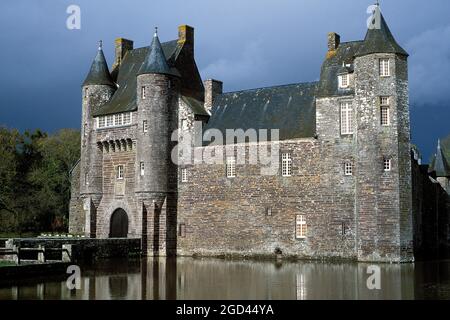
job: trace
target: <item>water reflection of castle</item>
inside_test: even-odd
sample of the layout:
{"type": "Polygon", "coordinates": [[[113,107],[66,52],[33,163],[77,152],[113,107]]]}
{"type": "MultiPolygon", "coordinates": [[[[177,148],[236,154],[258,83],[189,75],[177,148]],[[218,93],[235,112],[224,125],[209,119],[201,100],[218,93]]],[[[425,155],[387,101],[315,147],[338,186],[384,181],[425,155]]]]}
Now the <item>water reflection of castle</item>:
{"type": "MultiPolygon", "coordinates": [[[[87,271],[82,274],[81,290],[69,291],[63,281],[4,289],[0,289],[0,299],[64,299],[105,300],[116,299],[151,300],[176,299],[243,300],[250,299],[275,300],[286,299],[290,300],[339,299],[409,299],[429,297],[439,297],[439,284],[437,279],[423,279],[427,274],[443,276],[442,270],[449,267],[429,264],[434,270],[425,272],[420,264],[412,265],[381,265],[381,290],[369,290],[366,285],[367,277],[367,264],[289,263],[235,261],[182,259],[150,259],[143,263],[114,263],[114,268],[101,266],[94,271],[87,271]],[[424,283],[435,283],[438,291],[425,293],[422,290],[424,283]]],[[[449,279],[448,269],[443,277],[449,279]]]]}

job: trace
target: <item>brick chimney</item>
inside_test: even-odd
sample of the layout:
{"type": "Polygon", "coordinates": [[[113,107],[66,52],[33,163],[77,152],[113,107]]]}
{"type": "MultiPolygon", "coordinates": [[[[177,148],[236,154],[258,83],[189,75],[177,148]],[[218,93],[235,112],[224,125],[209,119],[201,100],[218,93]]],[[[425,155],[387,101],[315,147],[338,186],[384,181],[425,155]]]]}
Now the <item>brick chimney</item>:
{"type": "Polygon", "coordinates": [[[113,66],[113,70],[120,66],[121,63],[127,51],[132,50],[133,50],[133,41],[123,38],[117,38],[115,41],[115,60],[113,66]]]}
{"type": "Polygon", "coordinates": [[[186,25],[182,25],[178,27],[178,44],[179,44],[183,45],[185,49],[189,50],[192,54],[193,56],[194,52],[194,28],[190,26],[186,25]]]}
{"type": "Polygon", "coordinates": [[[214,104],[215,98],[219,95],[223,93],[223,83],[220,81],[212,79],[209,79],[204,81],[205,93],[205,101],[204,106],[206,110],[210,113],[212,108],[214,104]]]}
{"type": "Polygon", "coordinates": [[[334,51],[339,47],[340,43],[340,35],[336,33],[332,32],[328,34],[328,51],[334,51]]]}

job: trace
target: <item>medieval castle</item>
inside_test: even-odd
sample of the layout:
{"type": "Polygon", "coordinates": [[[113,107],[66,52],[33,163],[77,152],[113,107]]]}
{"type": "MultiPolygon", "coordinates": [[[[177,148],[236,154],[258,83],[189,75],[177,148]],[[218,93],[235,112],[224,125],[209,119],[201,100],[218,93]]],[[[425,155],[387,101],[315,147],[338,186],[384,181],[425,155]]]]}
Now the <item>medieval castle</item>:
{"type": "MultiPolygon", "coordinates": [[[[186,25],[179,27],[179,39],[161,44],[156,32],[150,47],[133,49],[133,41],[120,38],[115,41],[115,60],[110,73],[101,45],[82,88],[82,118],[81,159],[72,172],[72,195],[70,213],[70,232],[98,238],[125,237],[142,239],[142,251],[148,255],[251,256],[278,255],[301,258],[340,258],[360,261],[403,262],[414,261],[416,254],[427,247],[447,248],[450,241],[448,187],[450,168],[439,147],[434,171],[420,164],[410,141],[408,77],[408,54],[396,41],[381,14],[379,27],[369,29],[363,41],[341,42],[338,33],[328,34],[328,48],[319,81],[227,93],[222,93],[222,82],[214,80],[202,81],[194,57],[194,29],[186,25]],[[279,139],[259,143],[279,151],[279,167],[275,175],[261,175],[261,164],[241,164],[228,151],[242,147],[250,157],[252,142],[240,141],[215,146],[214,151],[224,155],[222,163],[177,165],[170,155],[177,142],[171,138],[177,128],[179,141],[195,130],[197,121],[203,122],[203,133],[213,128],[225,134],[226,129],[279,129],[279,139]]],[[[191,149],[198,153],[209,152],[207,143],[193,144],[191,149]]]]}

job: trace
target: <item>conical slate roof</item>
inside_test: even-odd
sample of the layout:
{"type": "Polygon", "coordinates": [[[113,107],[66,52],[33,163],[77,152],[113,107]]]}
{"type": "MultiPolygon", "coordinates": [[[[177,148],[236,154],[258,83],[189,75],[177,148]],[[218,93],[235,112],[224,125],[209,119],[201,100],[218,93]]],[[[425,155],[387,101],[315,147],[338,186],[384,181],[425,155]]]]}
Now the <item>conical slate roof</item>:
{"type": "Polygon", "coordinates": [[[437,178],[438,177],[450,177],[450,167],[443,153],[441,146],[440,139],[438,142],[438,146],[436,156],[434,161],[433,168],[436,173],[437,178]]]}
{"type": "Polygon", "coordinates": [[[162,47],[158,36],[156,31],[155,33],[150,48],[148,55],[147,55],[141,68],[138,73],[138,75],[151,73],[158,74],[175,75],[179,75],[175,71],[170,68],[168,64],[162,47]]]}
{"type": "MultiPolygon", "coordinates": [[[[388,26],[383,16],[380,11],[379,15],[380,17],[380,28],[375,27],[368,29],[365,39],[363,43],[355,55],[356,57],[363,56],[376,53],[392,53],[401,55],[408,56],[408,53],[397,43],[388,26]]],[[[376,10],[380,10],[379,8],[376,10]]]]}
{"type": "Polygon", "coordinates": [[[102,44],[100,40],[98,51],[91,66],[90,70],[84,82],[83,81],[83,86],[90,85],[107,85],[117,87],[111,77],[105,57],[102,48],[102,44]]]}

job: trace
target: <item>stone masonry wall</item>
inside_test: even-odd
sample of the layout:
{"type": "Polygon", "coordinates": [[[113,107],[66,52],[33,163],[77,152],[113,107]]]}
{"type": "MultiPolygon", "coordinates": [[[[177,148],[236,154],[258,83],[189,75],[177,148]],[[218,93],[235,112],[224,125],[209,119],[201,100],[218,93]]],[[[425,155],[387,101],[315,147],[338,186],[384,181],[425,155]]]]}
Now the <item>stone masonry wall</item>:
{"type": "Polygon", "coordinates": [[[70,211],[69,220],[69,234],[84,234],[85,218],[85,213],[83,209],[83,205],[82,201],[80,197],[80,164],[78,163],[75,167],[72,172],[71,179],[71,197],[69,207],[69,213],[70,211]]]}
{"type": "MultiPolygon", "coordinates": [[[[305,258],[338,257],[351,259],[355,258],[353,206],[354,200],[353,177],[344,176],[341,161],[334,156],[332,143],[311,139],[280,142],[280,153],[289,152],[292,156],[293,177],[282,177],[280,172],[273,176],[261,176],[261,165],[236,165],[236,178],[227,178],[225,165],[198,165],[189,167],[189,179],[187,183],[181,183],[179,188],[178,217],[179,227],[185,228],[185,234],[179,232],[178,243],[178,255],[258,255],[271,256],[278,247],[285,256],[293,256],[305,258]],[[295,239],[296,214],[305,215],[308,227],[307,239],[295,239]],[[342,233],[343,222],[346,226],[346,234],[342,233]],[[272,211],[271,215],[266,214],[269,207],[272,211]]],[[[246,146],[246,153],[248,157],[250,147],[246,146]]]]}

